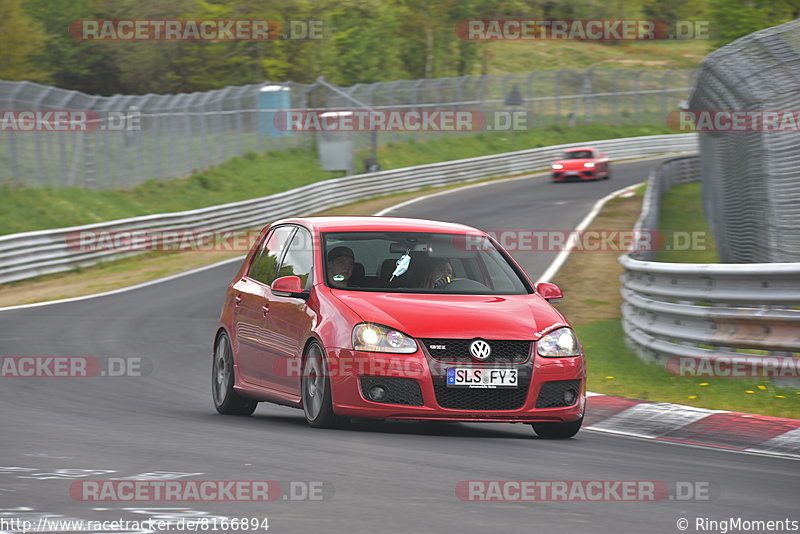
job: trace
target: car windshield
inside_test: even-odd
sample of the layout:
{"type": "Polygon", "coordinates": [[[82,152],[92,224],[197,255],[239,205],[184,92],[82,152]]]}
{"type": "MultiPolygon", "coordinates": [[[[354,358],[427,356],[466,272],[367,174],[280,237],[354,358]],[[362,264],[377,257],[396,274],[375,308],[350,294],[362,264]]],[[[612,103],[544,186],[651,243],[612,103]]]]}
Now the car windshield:
{"type": "Polygon", "coordinates": [[[594,157],[591,150],[580,150],[576,151],[565,152],[563,155],[563,159],[590,159],[594,157]]]}
{"type": "Polygon", "coordinates": [[[325,280],[329,287],[361,291],[404,293],[483,294],[497,295],[526,294],[531,291],[508,259],[486,236],[439,233],[405,232],[364,232],[323,233],[325,256],[325,280]]]}

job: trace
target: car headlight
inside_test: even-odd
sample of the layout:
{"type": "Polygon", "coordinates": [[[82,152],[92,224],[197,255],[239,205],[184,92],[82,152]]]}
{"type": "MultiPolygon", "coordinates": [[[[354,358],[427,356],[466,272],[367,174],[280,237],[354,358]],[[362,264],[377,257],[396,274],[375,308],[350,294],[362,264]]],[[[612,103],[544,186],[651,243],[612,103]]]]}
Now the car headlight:
{"type": "Polygon", "coordinates": [[[559,328],[548,333],[541,337],[537,343],[537,351],[540,356],[547,357],[562,357],[579,356],[581,352],[581,348],[577,337],[571,328],[559,328]]]}
{"type": "Polygon", "coordinates": [[[586,162],[585,164],[584,162],[584,167],[588,168],[592,168],[595,167],[595,163],[591,162],[586,162]]]}
{"type": "Polygon", "coordinates": [[[554,163],[556,164],[552,164],[552,169],[557,170],[563,169],[563,165],[562,164],[554,163]]]}
{"type": "Polygon", "coordinates": [[[417,351],[417,344],[412,338],[397,330],[380,325],[368,323],[361,323],[355,326],[352,335],[352,339],[354,350],[370,352],[399,353],[397,354],[411,354],[417,351]]]}

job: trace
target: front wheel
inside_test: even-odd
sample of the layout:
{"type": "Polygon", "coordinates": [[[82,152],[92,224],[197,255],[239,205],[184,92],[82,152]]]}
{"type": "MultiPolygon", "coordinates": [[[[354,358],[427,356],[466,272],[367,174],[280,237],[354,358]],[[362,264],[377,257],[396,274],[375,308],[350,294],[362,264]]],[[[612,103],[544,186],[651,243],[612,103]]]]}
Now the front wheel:
{"type": "Polygon", "coordinates": [[[312,342],[308,347],[304,356],[304,368],[301,383],[301,391],[304,414],[309,426],[316,428],[334,428],[344,426],[345,420],[334,413],[332,399],[330,381],[327,370],[327,366],[322,348],[317,342],[312,342]]]}
{"type": "Polygon", "coordinates": [[[249,416],[254,412],[258,403],[254,400],[242,397],[234,390],[233,359],[230,343],[226,334],[222,333],[218,338],[216,343],[212,368],[212,394],[216,410],[221,414],[230,415],[242,415],[249,416]]]}
{"type": "Polygon", "coordinates": [[[582,426],[583,417],[582,417],[576,421],[567,423],[553,423],[549,422],[539,423],[532,423],[531,425],[536,434],[541,438],[546,439],[565,439],[570,438],[576,435],[582,426]]]}

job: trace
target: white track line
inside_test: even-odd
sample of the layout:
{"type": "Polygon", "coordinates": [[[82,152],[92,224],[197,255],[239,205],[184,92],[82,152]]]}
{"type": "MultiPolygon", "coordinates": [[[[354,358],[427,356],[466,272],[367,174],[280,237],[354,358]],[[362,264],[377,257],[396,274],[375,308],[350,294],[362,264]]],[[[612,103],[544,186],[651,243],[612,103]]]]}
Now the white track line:
{"type": "Polygon", "coordinates": [[[536,283],[545,282],[550,280],[556,275],[567,259],[574,248],[578,239],[577,233],[585,230],[598,214],[606,203],[613,198],[618,196],[643,184],[645,182],[641,182],[636,184],[617,190],[602,198],[595,203],[591,210],[578,225],[574,230],[567,242],[563,250],[561,250],[553,261],[539,278],[536,283]]]}

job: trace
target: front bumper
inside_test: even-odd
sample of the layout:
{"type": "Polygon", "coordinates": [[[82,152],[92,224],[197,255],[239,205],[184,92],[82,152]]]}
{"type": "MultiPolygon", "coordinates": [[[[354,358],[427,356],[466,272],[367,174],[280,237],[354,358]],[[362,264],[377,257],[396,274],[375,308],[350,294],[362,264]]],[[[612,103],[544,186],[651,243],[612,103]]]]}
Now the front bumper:
{"type": "Polygon", "coordinates": [[[583,170],[579,171],[572,171],[552,172],[552,181],[571,181],[594,180],[596,179],[597,175],[595,170],[583,170]]]}
{"type": "Polygon", "coordinates": [[[582,417],[585,407],[585,360],[583,356],[570,358],[541,358],[533,349],[527,361],[519,364],[469,364],[484,367],[513,367],[519,370],[519,387],[515,389],[486,389],[448,388],[444,382],[444,370],[449,367],[465,367],[464,363],[439,363],[421,350],[411,355],[397,355],[360,352],[346,349],[328,349],[327,354],[335,413],[340,416],[369,418],[487,422],[572,422],[582,417]],[[576,401],[569,406],[547,407],[547,400],[559,395],[565,388],[576,389],[576,401]],[[390,394],[384,402],[375,402],[368,398],[369,387],[385,384],[390,394]]]}

